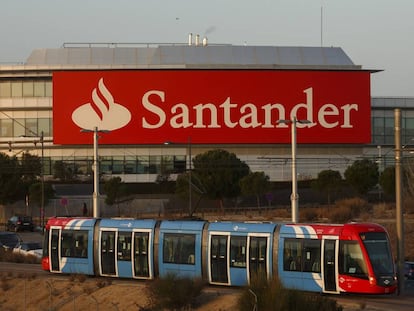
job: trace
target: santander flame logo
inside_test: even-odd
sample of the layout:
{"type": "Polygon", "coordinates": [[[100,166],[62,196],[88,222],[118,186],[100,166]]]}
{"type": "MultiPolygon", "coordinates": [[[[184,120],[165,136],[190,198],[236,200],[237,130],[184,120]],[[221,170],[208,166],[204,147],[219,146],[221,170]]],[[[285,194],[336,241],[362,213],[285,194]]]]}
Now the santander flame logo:
{"type": "Polygon", "coordinates": [[[87,103],[74,110],[72,117],[73,122],[81,128],[84,129],[92,130],[96,127],[101,130],[114,130],[119,129],[127,125],[131,119],[131,114],[129,110],[123,106],[115,102],[112,95],[104,84],[103,78],[101,78],[98,83],[98,88],[94,88],[92,92],[92,103],[87,103]]]}

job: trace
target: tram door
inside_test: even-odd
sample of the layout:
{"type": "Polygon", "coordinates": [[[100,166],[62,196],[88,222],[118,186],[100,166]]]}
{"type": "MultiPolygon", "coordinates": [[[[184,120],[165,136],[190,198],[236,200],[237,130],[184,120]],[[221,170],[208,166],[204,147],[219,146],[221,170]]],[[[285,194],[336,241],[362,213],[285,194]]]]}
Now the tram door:
{"type": "Polygon", "coordinates": [[[54,229],[52,228],[50,232],[51,239],[50,240],[50,253],[51,267],[51,271],[60,271],[59,259],[60,237],[60,229],[54,229]]]}
{"type": "Polygon", "coordinates": [[[210,258],[210,264],[211,282],[216,283],[228,283],[228,262],[227,258],[228,240],[228,235],[211,235],[210,258]]]}
{"type": "Polygon", "coordinates": [[[267,237],[250,237],[249,258],[249,266],[250,280],[254,276],[262,277],[267,278],[267,237]]]}
{"type": "Polygon", "coordinates": [[[323,239],[323,269],[324,291],[327,292],[337,292],[336,279],[337,281],[336,258],[336,254],[337,240],[327,239],[323,239]]]}
{"type": "Polygon", "coordinates": [[[137,277],[146,278],[150,277],[149,266],[149,245],[148,247],[149,239],[149,232],[134,232],[134,276],[137,277]]]}
{"type": "Polygon", "coordinates": [[[101,252],[100,251],[101,260],[101,275],[116,275],[116,266],[115,268],[116,258],[115,260],[116,252],[115,248],[116,244],[115,242],[116,240],[116,231],[101,231],[101,238],[100,246],[101,252]]]}

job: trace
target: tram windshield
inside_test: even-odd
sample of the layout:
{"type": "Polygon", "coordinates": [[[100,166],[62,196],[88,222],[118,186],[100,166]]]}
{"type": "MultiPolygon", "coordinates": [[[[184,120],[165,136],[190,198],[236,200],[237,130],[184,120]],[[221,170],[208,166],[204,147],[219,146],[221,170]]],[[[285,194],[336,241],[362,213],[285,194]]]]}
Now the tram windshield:
{"type": "Polygon", "coordinates": [[[387,275],[394,275],[394,267],[388,238],[385,232],[369,232],[360,234],[362,240],[365,246],[373,268],[374,272],[376,276],[387,275]]]}
{"type": "Polygon", "coordinates": [[[359,241],[341,241],[340,244],[339,269],[340,273],[352,276],[357,278],[368,279],[368,272],[366,264],[363,255],[359,241]]]}

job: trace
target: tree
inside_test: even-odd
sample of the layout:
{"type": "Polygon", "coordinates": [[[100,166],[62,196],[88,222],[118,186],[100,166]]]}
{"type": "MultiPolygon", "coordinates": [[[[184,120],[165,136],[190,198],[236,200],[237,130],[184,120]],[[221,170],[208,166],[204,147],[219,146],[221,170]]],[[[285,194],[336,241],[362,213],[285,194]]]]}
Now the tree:
{"type": "Polygon", "coordinates": [[[378,183],[379,172],[378,171],[378,167],[376,163],[368,159],[364,159],[362,160],[357,160],[350,166],[346,169],[344,175],[347,182],[350,186],[354,188],[356,192],[360,195],[364,195],[378,183]]]}
{"type": "Polygon", "coordinates": [[[219,200],[220,206],[223,210],[223,198],[235,198],[241,193],[240,184],[240,180],[245,176],[249,174],[250,170],[246,163],[237,158],[235,154],[221,149],[217,149],[208,151],[202,154],[197,155],[193,160],[194,174],[206,191],[206,194],[209,198],[219,200]]]}
{"type": "Polygon", "coordinates": [[[21,178],[20,167],[19,162],[16,157],[10,157],[4,153],[0,153],[0,204],[4,204],[12,202],[24,196],[25,191],[23,186],[23,182],[21,178]]]}
{"type": "Polygon", "coordinates": [[[33,182],[37,179],[37,177],[41,175],[41,158],[37,156],[31,154],[27,152],[24,152],[20,161],[21,171],[21,178],[22,178],[24,182],[32,183],[33,182]]]}
{"type": "Polygon", "coordinates": [[[379,183],[385,195],[390,195],[388,196],[394,197],[395,195],[395,167],[393,166],[389,166],[391,167],[386,167],[382,173],[381,174],[379,179],[379,183]]]}
{"type": "Polygon", "coordinates": [[[104,190],[106,195],[105,203],[109,205],[117,204],[118,211],[118,215],[120,215],[119,204],[121,198],[127,194],[126,188],[122,181],[120,177],[114,177],[105,182],[104,186],[104,190]]]}
{"type": "MultiPolygon", "coordinates": [[[[30,202],[39,206],[40,207],[41,206],[42,190],[42,183],[40,182],[35,182],[30,185],[28,190],[30,202]]],[[[54,197],[54,191],[50,183],[44,183],[44,204],[45,206],[49,203],[47,202],[54,197]]]]}
{"type": "Polygon", "coordinates": [[[57,178],[58,178],[63,181],[69,181],[73,179],[74,175],[72,168],[63,161],[56,161],[54,164],[54,177],[57,178]]]}
{"type": "Polygon", "coordinates": [[[260,208],[260,197],[264,195],[269,188],[269,177],[263,172],[252,172],[240,179],[241,193],[247,195],[255,195],[257,203],[257,207],[260,208]]]}
{"type": "Polygon", "coordinates": [[[183,199],[189,199],[189,193],[191,187],[191,195],[192,199],[197,199],[196,203],[192,203],[189,207],[189,217],[192,217],[193,213],[197,210],[199,204],[202,198],[206,193],[204,187],[198,179],[196,175],[193,172],[191,179],[191,186],[189,188],[190,177],[189,173],[187,172],[179,175],[176,181],[175,190],[176,194],[183,199]]]}
{"type": "Polygon", "coordinates": [[[316,188],[318,191],[322,193],[326,193],[327,197],[328,205],[330,205],[331,199],[331,194],[336,193],[340,188],[342,184],[342,177],[339,171],[329,170],[324,170],[320,172],[319,173],[317,177],[317,178],[313,184],[314,188],[316,188]]]}

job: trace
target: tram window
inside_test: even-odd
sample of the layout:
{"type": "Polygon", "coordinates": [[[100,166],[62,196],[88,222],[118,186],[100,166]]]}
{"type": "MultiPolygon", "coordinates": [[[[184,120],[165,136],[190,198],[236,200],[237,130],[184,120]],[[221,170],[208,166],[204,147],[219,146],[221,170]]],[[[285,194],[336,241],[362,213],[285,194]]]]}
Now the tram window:
{"type": "Polygon", "coordinates": [[[364,260],[360,245],[357,241],[340,241],[339,269],[339,273],[349,275],[360,278],[368,279],[368,276],[366,264],[364,260]]]}
{"type": "Polygon", "coordinates": [[[230,242],[230,254],[231,266],[236,267],[246,267],[246,247],[247,241],[246,237],[240,237],[232,236],[230,242]]]}
{"type": "Polygon", "coordinates": [[[360,236],[366,249],[373,268],[376,275],[393,274],[394,272],[393,262],[391,254],[389,242],[387,236],[385,232],[368,232],[360,234],[360,236]]]}
{"type": "Polygon", "coordinates": [[[131,259],[131,246],[132,236],[130,232],[119,232],[118,237],[118,250],[117,248],[118,256],[118,260],[126,261],[130,261],[131,259]]]}
{"type": "Polygon", "coordinates": [[[63,257],[88,258],[88,232],[83,230],[63,230],[61,237],[62,241],[61,242],[61,256],[63,257]]]}
{"type": "Polygon", "coordinates": [[[188,264],[195,264],[194,258],[195,254],[195,235],[191,234],[169,234],[164,234],[163,247],[163,263],[188,264]]]}
{"type": "Polygon", "coordinates": [[[305,239],[303,242],[303,272],[313,272],[320,273],[321,271],[320,259],[321,247],[321,242],[320,240],[312,239],[305,239]]]}
{"type": "Polygon", "coordinates": [[[301,240],[297,239],[285,239],[284,242],[284,270],[289,271],[301,271],[302,269],[302,245],[301,240]]]}

